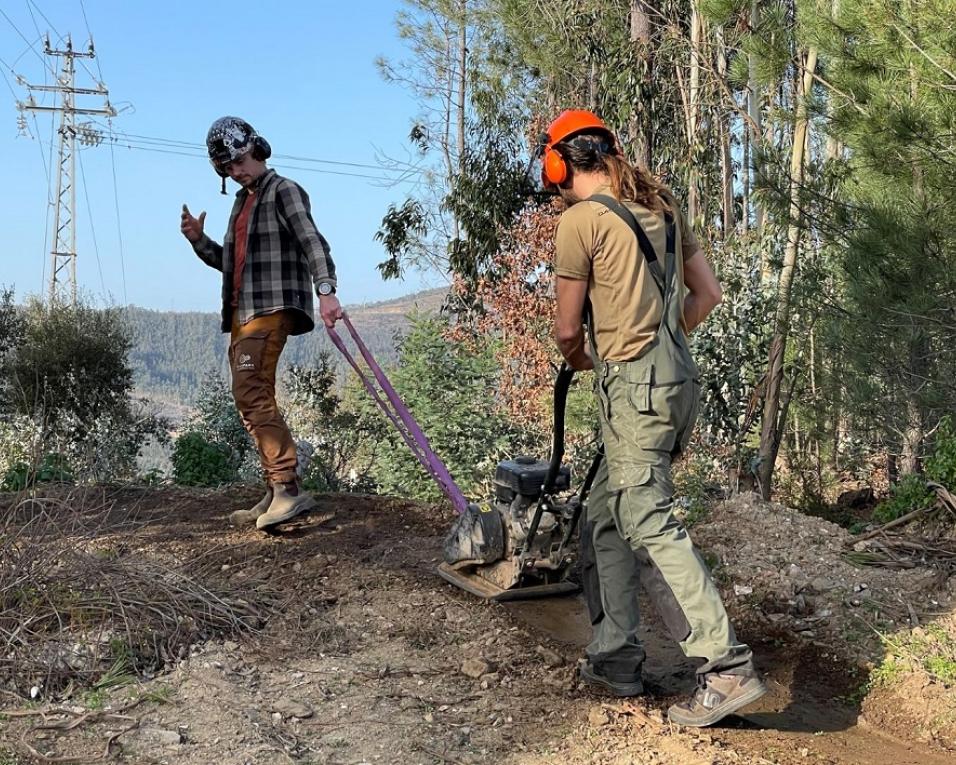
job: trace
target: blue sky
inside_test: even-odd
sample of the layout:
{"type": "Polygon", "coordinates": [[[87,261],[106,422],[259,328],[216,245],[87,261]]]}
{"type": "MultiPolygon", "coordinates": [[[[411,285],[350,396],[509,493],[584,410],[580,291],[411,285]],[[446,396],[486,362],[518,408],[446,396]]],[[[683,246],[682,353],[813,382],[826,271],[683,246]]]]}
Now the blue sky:
{"type": "MultiPolygon", "coordinates": [[[[226,113],[244,117],[271,143],[274,153],[376,166],[381,155],[409,159],[406,137],[418,109],[410,96],[398,86],[383,82],[373,62],[378,55],[399,59],[406,55],[393,27],[399,0],[352,0],[348,2],[232,2],[83,0],[98,59],[85,62],[94,75],[101,73],[115,107],[125,109],[113,122],[116,132],[201,144],[211,121],[226,113]]],[[[219,194],[219,179],[204,158],[131,149],[116,143],[82,150],[76,167],[78,287],[96,303],[133,304],[161,310],[216,310],[220,275],[200,262],[177,230],[183,201],[195,214],[207,210],[206,232],[221,241],[236,188],[230,181],[228,197],[219,194]]],[[[76,49],[86,48],[87,27],[79,0],[5,0],[0,7],[13,23],[0,16],[0,97],[0,155],[8,173],[0,216],[5,240],[0,251],[0,285],[15,287],[17,298],[45,291],[49,270],[47,204],[51,121],[48,115],[27,118],[31,138],[18,136],[15,100],[27,95],[8,67],[32,83],[44,83],[44,64],[17,30],[41,53],[44,44],[36,38],[49,30],[52,44],[69,31],[76,49]]],[[[385,255],[373,236],[389,203],[401,201],[412,188],[408,183],[390,186],[368,179],[282,167],[288,165],[383,176],[381,169],[273,160],[276,169],[301,183],[311,196],[315,221],[330,243],[339,274],[340,294],[345,304],[392,298],[444,282],[440,276],[412,275],[403,282],[383,282],[374,267],[385,255]]],[[[93,87],[91,76],[81,66],[75,85],[93,87]]],[[[102,99],[94,96],[78,98],[78,105],[101,106],[102,99]]]]}

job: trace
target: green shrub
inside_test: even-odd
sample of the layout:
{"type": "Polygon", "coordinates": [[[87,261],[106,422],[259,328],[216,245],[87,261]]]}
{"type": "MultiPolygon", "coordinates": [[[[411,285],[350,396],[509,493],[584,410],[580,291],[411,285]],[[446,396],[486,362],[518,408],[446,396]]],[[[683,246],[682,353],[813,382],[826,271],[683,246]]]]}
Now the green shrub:
{"type": "MultiPolygon", "coordinates": [[[[442,319],[419,317],[412,318],[412,328],[400,345],[401,365],[391,376],[395,387],[411,411],[437,453],[467,497],[480,497],[488,489],[496,464],[509,450],[512,435],[507,421],[496,409],[498,368],[490,348],[476,349],[447,340],[443,334],[446,324],[442,319]]],[[[442,494],[394,430],[390,428],[385,442],[389,445],[378,457],[372,471],[373,478],[384,492],[424,499],[438,499],[442,494]]]]}
{"type": "Polygon", "coordinates": [[[24,461],[18,462],[8,469],[0,486],[0,490],[7,491],[22,491],[40,483],[48,483],[53,482],[70,483],[74,481],[74,475],[68,460],[61,454],[49,453],[44,456],[39,465],[35,467],[24,461]]]}
{"type": "Polygon", "coordinates": [[[946,416],[940,422],[933,454],[926,461],[925,468],[927,478],[940,484],[952,491],[956,491],[956,427],[951,416],[946,416]]]}
{"type": "MultiPolygon", "coordinates": [[[[241,480],[258,481],[261,472],[257,450],[251,438],[243,425],[230,389],[226,382],[215,371],[209,371],[203,378],[196,399],[196,410],[184,426],[179,440],[189,433],[199,436],[199,441],[225,451],[229,467],[229,476],[225,481],[241,480]]],[[[214,485],[223,481],[213,481],[196,485],[214,485]]],[[[181,483],[176,477],[174,464],[174,482],[181,483]]],[[[182,447],[193,449],[189,442],[182,447]]],[[[213,470],[213,477],[220,474],[213,470]]]]}
{"type": "Polygon", "coordinates": [[[223,444],[208,441],[198,432],[187,432],[180,436],[175,443],[172,456],[173,478],[176,484],[191,486],[216,486],[237,480],[238,476],[233,462],[231,449],[223,444]]]}
{"type": "Polygon", "coordinates": [[[10,292],[0,294],[0,454],[0,465],[6,474],[17,462],[29,463],[33,477],[58,467],[35,463],[39,454],[60,454],[69,462],[71,471],[79,480],[105,480],[132,475],[139,449],[149,435],[165,438],[166,424],[140,401],[132,399],[132,372],[128,357],[132,342],[130,329],[120,308],[99,309],[86,305],[49,305],[33,299],[22,308],[13,307],[10,292]],[[20,442],[16,444],[16,434],[24,434],[20,442]]]}
{"type": "Polygon", "coordinates": [[[930,508],[935,500],[935,495],[927,488],[925,478],[917,474],[909,474],[891,488],[890,496],[876,507],[873,514],[874,520],[880,523],[887,523],[900,517],[913,510],[930,508]]]}
{"type": "Polygon", "coordinates": [[[927,480],[934,481],[952,490],[956,490],[956,428],[950,415],[941,420],[933,453],[925,461],[925,475],[917,474],[906,475],[896,484],[891,487],[890,496],[874,509],[874,520],[884,524],[917,509],[928,509],[935,501],[935,494],[926,486],[927,480]]]}
{"type": "Polygon", "coordinates": [[[370,476],[371,467],[380,451],[386,430],[392,426],[369,408],[368,395],[356,377],[352,377],[346,386],[339,389],[330,355],[325,352],[318,354],[315,364],[307,367],[292,365],[283,378],[285,393],[282,403],[284,417],[295,438],[307,441],[315,449],[303,477],[303,483],[310,491],[352,491],[369,492],[375,488],[370,476]]]}
{"type": "Polygon", "coordinates": [[[675,505],[686,526],[690,527],[705,519],[713,503],[720,496],[720,487],[714,468],[714,460],[699,452],[693,452],[675,464],[673,479],[675,488],[675,505]]]}

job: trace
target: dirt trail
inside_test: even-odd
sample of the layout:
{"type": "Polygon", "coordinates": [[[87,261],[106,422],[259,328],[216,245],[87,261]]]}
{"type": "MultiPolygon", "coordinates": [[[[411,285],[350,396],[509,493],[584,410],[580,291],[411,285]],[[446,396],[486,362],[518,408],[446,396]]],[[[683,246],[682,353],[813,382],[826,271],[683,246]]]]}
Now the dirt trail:
{"type": "MultiPolygon", "coordinates": [[[[145,683],[111,690],[99,712],[136,700],[131,727],[94,714],[86,724],[62,733],[36,727],[37,718],[8,716],[0,725],[0,755],[16,754],[18,764],[35,761],[23,756],[25,742],[47,756],[97,757],[111,736],[113,761],[141,765],[243,765],[266,762],[347,765],[370,763],[537,765],[751,765],[813,763],[831,765],[933,765],[956,762],[956,754],[922,744],[908,744],[860,721],[859,707],[842,700],[856,683],[819,649],[759,644],[755,635],[741,635],[757,648],[760,665],[769,671],[772,693],[758,706],[714,729],[690,732],[669,726],[662,716],[669,704],[693,690],[693,669],[645,607],[650,696],[626,701],[605,697],[577,683],[577,661],[590,633],[583,605],[578,597],[489,605],[453,588],[434,574],[447,519],[434,509],[403,501],[345,495],[322,497],[319,510],[274,537],[227,527],[224,515],[257,499],[254,491],[227,493],[124,489],[104,492],[101,499],[138,516],[135,531],[99,529],[96,542],[115,555],[142,554],[176,563],[202,558],[202,569],[228,582],[252,583],[281,594],[284,604],[256,635],[210,639],[145,683]]],[[[0,715],[24,707],[0,693],[0,715]]],[[[67,702],[77,710],[90,700],[78,693],[67,702]]],[[[52,700],[46,718],[56,719],[52,700]]]]}
{"type": "MultiPolygon", "coordinates": [[[[770,693],[751,707],[708,731],[713,738],[737,749],[759,754],[776,762],[817,761],[854,765],[881,763],[900,765],[952,765],[956,760],[956,754],[935,751],[900,739],[868,723],[857,707],[846,703],[846,694],[852,686],[842,666],[807,650],[794,650],[794,646],[757,645],[757,661],[766,672],[770,693]]],[[[645,605],[645,622],[642,637],[648,656],[645,667],[648,685],[657,696],[678,698],[692,691],[692,666],[645,605]]],[[[584,601],[579,597],[511,604],[506,606],[512,617],[560,643],[583,648],[590,639],[590,626],[584,601]]]]}

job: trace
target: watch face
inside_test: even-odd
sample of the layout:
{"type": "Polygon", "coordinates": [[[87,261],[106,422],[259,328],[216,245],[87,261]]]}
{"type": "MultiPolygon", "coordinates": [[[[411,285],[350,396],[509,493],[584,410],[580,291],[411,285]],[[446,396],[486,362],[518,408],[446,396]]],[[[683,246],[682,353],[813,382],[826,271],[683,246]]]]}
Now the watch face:
{"type": "Polygon", "coordinates": [[[318,290],[320,295],[328,295],[332,293],[332,288],[330,284],[326,283],[320,283],[318,290]]]}

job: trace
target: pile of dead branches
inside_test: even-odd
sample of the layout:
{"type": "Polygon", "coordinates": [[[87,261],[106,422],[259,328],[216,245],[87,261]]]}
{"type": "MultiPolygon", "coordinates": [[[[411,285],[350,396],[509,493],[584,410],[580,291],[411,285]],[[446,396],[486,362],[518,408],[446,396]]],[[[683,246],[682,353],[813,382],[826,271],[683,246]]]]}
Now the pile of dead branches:
{"type": "Polygon", "coordinates": [[[929,481],[927,485],[936,495],[936,502],[929,508],[915,510],[851,540],[853,550],[847,553],[847,558],[858,564],[879,566],[889,568],[915,568],[921,566],[931,566],[949,572],[956,572],[956,539],[950,534],[907,533],[906,528],[912,525],[924,530],[930,526],[933,519],[947,522],[935,524],[937,531],[944,529],[951,530],[956,521],[956,499],[944,486],[929,481]]]}
{"type": "Polygon", "coordinates": [[[218,636],[234,636],[259,629],[271,605],[263,593],[246,592],[209,576],[209,568],[186,560],[175,566],[103,541],[123,539],[122,529],[136,525],[133,515],[117,515],[115,506],[85,507],[81,498],[69,495],[55,499],[21,498],[0,520],[0,687],[24,695],[52,697],[74,687],[90,687],[121,675],[134,676],[155,671],[186,655],[192,644],[218,636]]]}

